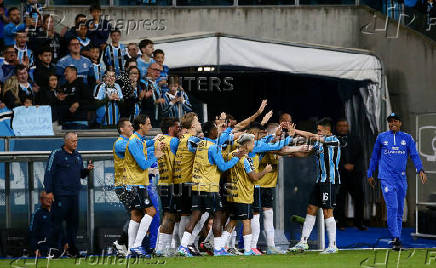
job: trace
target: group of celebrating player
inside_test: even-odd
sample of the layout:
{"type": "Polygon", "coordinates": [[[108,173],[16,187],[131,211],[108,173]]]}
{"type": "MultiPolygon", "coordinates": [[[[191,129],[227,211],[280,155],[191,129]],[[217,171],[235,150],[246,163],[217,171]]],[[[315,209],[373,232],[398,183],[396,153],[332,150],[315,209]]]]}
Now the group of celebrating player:
{"type": "Polygon", "coordinates": [[[208,234],[201,245],[213,256],[239,255],[262,255],[257,246],[260,229],[259,214],[263,212],[267,246],[266,254],[279,254],[284,253],[274,245],[273,206],[273,198],[278,176],[278,160],[280,156],[290,156],[303,157],[315,152],[318,156],[320,175],[313,192],[305,221],[301,240],[292,250],[304,250],[308,248],[307,241],[314,224],[317,207],[323,207],[327,232],[329,239],[329,246],[323,253],[336,253],[336,225],[333,215],[335,184],[340,183],[338,168],[340,153],[339,141],[331,134],[332,122],[327,119],[318,122],[318,134],[297,130],[291,120],[286,118],[279,123],[268,123],[273,111],[267,112],[260,123],[254,122],[264,111],[268,101],[263,100],[257,113],[238,123],[231,116],[223,113],[215,120],[200,124],[197,115],[193,112],[185,114],[181,120],[174,118],[164,118],[161,122],[162,133],[150,140],[145,139],[152,126],[149,118],[144,115],[137,116],[132,123],[124,117],[119,120],[117,128],[120,135],[113,147],[115,175],[115,191],[118,197],[130,214],[130,220],[128,226],[128,244],[129,254],[142,256],[147,255],[147,250],[142,245],[157,210],[148,195],[149,176],[157,161],[158,175],[158,192],[163,213],[154,254],[158,256],[168,256],[170,247],[175,247],[177,254],[188,257],[200,255],[197,239],[202,230],[208,234]],[[238,222],[242,222],[242,232],[244,248],[243,254],[235,247],[236,233],[235,228],[238,222]],[[180,243],[174,245],[173,239],[180,243]]]}

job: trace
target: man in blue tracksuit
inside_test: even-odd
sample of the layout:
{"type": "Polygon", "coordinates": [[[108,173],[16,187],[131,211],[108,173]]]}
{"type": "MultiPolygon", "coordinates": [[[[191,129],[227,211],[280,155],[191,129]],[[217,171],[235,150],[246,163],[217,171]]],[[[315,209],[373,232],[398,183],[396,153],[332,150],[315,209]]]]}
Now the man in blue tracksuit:
{"type": "Polygon", "coordinates": [[[94,167],[90,161],[85,169],[83,166],[82,156],[77,152],[77,134],[72,132],[67,132],[64,137],[64,145],[60,148],[53,151],[50,155],[45,172],[44,181],[45,192],[47,193],[47,197],[53,202],[52,207],[52,213],[53,227],[49,237],[49,243],[51,248],[55,248],[60,250],[67,249],[67,253],[73,256],[79,254],[75,244],[79,221],[79,194],[81,186],[80,178],[85,178],[94,167]],[[66,231],[65,242],[68,246],[59,244],[59,237],[63,232],[62,222],[66,221],[66,231]]]}
{"type": "Polygon", "coordinates": [[[402,124],[399,114],[393,113],[387,117],[390,131],[379,134],[376,140],[370,162],[370,166],[367,174],[369,183],[373,188],[376,184],[373,175],[378,165],[379,170],[378,177],[381,183],[381,187],[386,205],[387,209],[387,221],[388,229],[394,239],[392,245],[394,250],[400,250],[401,246],[400,238],[402,227],[402,218],[404,210],[404,200],[406,195],[407,189],[406,167],[408,158],[410,156],[420,177],[423,184],[428,180],[422,166],[422,163],[416,150],[415,142],[410,134],[399,131],[402,124]]]}
{"type": "Polygon", "coordinates": [[[30,233],[30,246],[36,257],[47,256],[49,250],[47,238],[49,235],[52,228],[51,200],[47,197],[44,191],[40,195],[40,201],[41,205],[32,215],[31,221],[29,229],[30,233]]]}

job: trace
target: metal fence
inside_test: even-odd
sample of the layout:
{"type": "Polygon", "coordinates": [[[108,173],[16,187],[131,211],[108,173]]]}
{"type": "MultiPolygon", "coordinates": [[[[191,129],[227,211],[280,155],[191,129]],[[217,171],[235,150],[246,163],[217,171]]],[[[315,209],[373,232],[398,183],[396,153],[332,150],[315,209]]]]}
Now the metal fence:
{"type": "Polygon", "coordinates": [[[425,170],[428,177],[428,181],[424,186],[420,180],[419,175],[416,175],[416,205],[415,209],[416,225],[416,232],[412,235],[416,237],[436,238],[436,228],[433,221],[436,219],[436,160],[436,113],[416,114],[416,140],[418,151],[422,161],[424,170],[425,170]]]}

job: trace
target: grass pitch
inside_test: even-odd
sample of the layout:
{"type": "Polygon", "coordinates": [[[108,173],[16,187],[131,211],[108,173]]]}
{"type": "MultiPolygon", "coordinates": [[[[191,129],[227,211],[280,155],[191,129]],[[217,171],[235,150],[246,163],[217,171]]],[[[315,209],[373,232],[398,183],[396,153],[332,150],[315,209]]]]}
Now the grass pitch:
{"type": "Polygon", "coordinates": [[[247,267],[251,268],[260,267],[325,267],[329,268],[352,267],[436,267],[436,249],[410,249],[399,252],[385,249],[377,249],[375,250],[343,250],[336,254],[326,255],[320,255],[319,252],[309,252],[298,254],[278,255],[270,256],[266,255],[260,256],[247,256],[213,257],[208,256],[189,258],[180,257],[166,258],[140,259],[130,259],[111,257],[107,256],[103,257],[96,256],[78,259],[53,259],[49,260],[45,259],[28,259],[0,260],[0,267],[12,267],[17,268],[21,267],[62,268],[85,267],[151,267],[175,267],[179,268],[210,267],[247,267]]]}

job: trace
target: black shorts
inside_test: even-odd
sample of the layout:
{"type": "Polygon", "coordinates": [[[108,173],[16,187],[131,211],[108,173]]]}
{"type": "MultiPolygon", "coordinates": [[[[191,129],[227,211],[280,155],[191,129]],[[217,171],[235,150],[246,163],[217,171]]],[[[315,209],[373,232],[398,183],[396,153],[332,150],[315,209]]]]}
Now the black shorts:
{"type": "Polygon", "coordinates": [[[233,220],[248,220],[253,218],[252,209],[250,204],[243,203],[229,202],[230,215],[230,219],[233,220]]]}
{"type": "Polygon", "coordinates": [[[174,193],[174,185],[170,184],[172,185],[158,185],[158,194],[160,198],[162,208],[163,212],[171,213],[175,214],[177,210],[176,207],[176,197],[174,193]]]}
{"type": "Polygon", "coordinates": [[[215,192],[214,192],[193,191],[192,194],[192,211],[196,210],[200,210],[202,213],[207,212],[211,215],[213,215],[217,207],[222,207],[221,200],[219,193],[215,192]]]}
{"type": "Polygon", "coordinates": [[[335,208],[336,204],[336,186],[335,184],[327,183],[318,183],[316,184],[315,184],[310,197],[309,204],[314,205],[318,207],[327,209],[331,209],[335,208]]]}
{"type": "Polygon", "coordinates": [[[120,201],[129,212],[134,209],[138,209],[142,210],[146,208],[152,207],[153,205],[148,195],[147,186],[121,186],[117,188],[116,187],[115,192],[118,197],[120,201]]]}
{"type": "Polygon", "coordinates": [[[192,202],[192,184],[190,183],[183,183],[179,184],[174,184],[174,191],[176,207],[177,213],[184,214],[191,214],[192,202]]]}
{"type": "Polygon", "coordinates": [[[261,202],[261,189],[260,187],[256,185],[254,188],[254,201],[251,207],[252,207],[253,213],[261,213],[262,209],[261,202]]]}
{"type": "Polygon", "coordinates": [[[264,208],[273,208],[274,194],[275,187],[267,188],[260,187],[260,191],[261,207],[264,208]]]}

